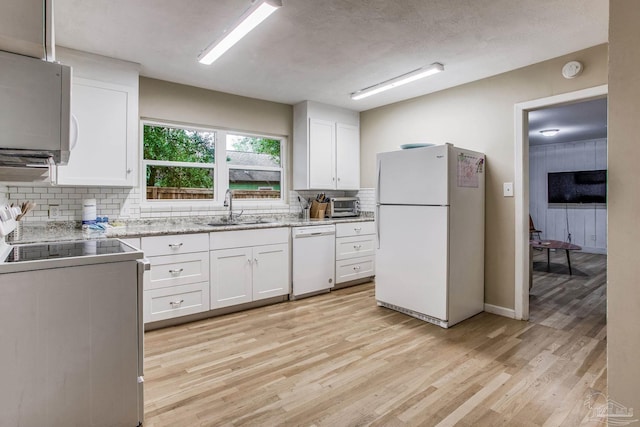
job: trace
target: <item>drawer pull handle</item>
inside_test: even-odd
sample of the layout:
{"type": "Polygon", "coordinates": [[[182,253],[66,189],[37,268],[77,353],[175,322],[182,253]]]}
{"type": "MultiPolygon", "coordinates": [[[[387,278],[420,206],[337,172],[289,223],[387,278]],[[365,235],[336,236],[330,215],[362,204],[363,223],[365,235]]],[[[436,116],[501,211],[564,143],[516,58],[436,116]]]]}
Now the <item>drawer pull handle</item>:
{"type": "Polygon", "coordinates": [[[360,270],[361,267],[359,266],[355,266],[354,265],[353,270],[357,271],[360,270]]]}
{"type": "Polygon", "coordinates": [[[183,245],[183,243],[176,243],[172,244],[167,245],[172,249],[178,249],[182,247],[183,245]]]}
{"type": "Polygon", "coordinates": [[[184,301],[182,298],[181,300],[177,301],[172,301],[168,304],[170,304],[172,308],[179,308],[184,301]]]}
{"type": "Polygon", "coordinates": [[[354,227],[354,231],[357,232],[359,232],[363,229],[360,227],[354,227]]]}
{"type": "Polygon", "coordinates": [[[358,249],[362,248],[362,245],[358,244],[359,245],[353,245],[354,249],[358,250],[358,249]]]}
{"type": "Polygon", "coordinates": [[[185,270],[182,268],[178,268],[180,269],[170,269],[169,272],[171,274],[179,274],[185,270]]]}

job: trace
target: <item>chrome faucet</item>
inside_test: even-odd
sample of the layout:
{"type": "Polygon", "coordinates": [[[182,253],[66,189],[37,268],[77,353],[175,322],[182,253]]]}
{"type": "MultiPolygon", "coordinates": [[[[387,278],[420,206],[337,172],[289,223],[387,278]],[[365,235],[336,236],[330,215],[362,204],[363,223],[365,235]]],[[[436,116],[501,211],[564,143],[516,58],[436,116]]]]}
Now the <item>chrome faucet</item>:
{"type": "Polygon", "coordinates": [[[232,222],[233,220],[233,192],[229,189],[227,189],[225,195],[223,206],[229,208],[228,221],[228,222],[232,222]]]}

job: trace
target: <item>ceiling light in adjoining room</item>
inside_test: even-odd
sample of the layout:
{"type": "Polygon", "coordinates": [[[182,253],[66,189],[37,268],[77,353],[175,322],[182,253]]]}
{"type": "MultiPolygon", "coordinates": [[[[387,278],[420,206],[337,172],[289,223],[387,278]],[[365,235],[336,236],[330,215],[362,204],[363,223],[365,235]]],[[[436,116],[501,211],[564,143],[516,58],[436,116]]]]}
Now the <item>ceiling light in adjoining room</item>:
{"type": "Polygon", "coordinates": [[[209,45],[198,57],[199,62],[206,65],[210,65],[252,30],[283,5],[281,0],[257,0],[241,17],[237,24],[221,39],[209,45]]]}
{"type": "Polygon", "coordinates": [[[551,137],[554,136],[559,133],[560,130],[558,129],[547,129],[543,130],[540,130],[540,132],[543,136],[547,137],[551,137]]]}
{"type": "Polygon", "coordinates": [[[444,66],[440,63],[437,62],[391,79],[353,93],[351,95],[352,100],[358,100],[411,82],[436,74],[444,70],[444,66]]]}

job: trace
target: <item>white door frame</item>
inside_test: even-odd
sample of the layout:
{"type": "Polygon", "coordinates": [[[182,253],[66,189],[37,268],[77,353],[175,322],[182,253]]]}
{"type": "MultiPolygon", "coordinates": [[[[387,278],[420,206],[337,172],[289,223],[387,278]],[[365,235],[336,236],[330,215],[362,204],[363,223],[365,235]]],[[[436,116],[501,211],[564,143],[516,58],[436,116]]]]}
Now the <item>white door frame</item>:
{"type": "Polygon", "coordinates": [[[529,270],[530,266],[529,255],[529,223],[528,219],[529,199],[529,151],[528,128],[528,112],[532,110],[556,105],[570,103],[600,97],[608,94],[608,84],[595,87],[515,104],[515,172],[514,176],[515,184],[514,192],[515,200],[515,319],[528,320],[529,316],[529,270]]]}

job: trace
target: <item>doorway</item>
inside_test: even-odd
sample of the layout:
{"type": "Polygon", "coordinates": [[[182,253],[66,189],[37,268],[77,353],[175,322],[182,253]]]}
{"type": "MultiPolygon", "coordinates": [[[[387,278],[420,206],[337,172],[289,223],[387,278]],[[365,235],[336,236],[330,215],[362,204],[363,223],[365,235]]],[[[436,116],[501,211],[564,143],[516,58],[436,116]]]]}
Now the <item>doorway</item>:
{"type": "Polygon", "coordinates": [[[516,221],[515,228],[516,235],[515,248],[515,319],[529,320],[529,281],[530,261],[529,232],[529,206],[530,202],[529,185],[529,113],[536,110],[575,103],[603,97],[607,95],[608,85],[604,85],[596,87],[521,103],[515,105],[515,173],[514,177],[515,183],[515,217],[516,221]]]}
{"type": "Polygon", "coordinates": [[[607,145],[607,97],[586,100],[528,111],[529,171],[529,217],[535,231],[530,231],[530,237],[535,243],[530,248],[531,262],[529,301],[529,321],[558,329],[593,329],[594,336],[603,333],[606,323],[606,288],[607,216],[606,193],[607,145]]]}

